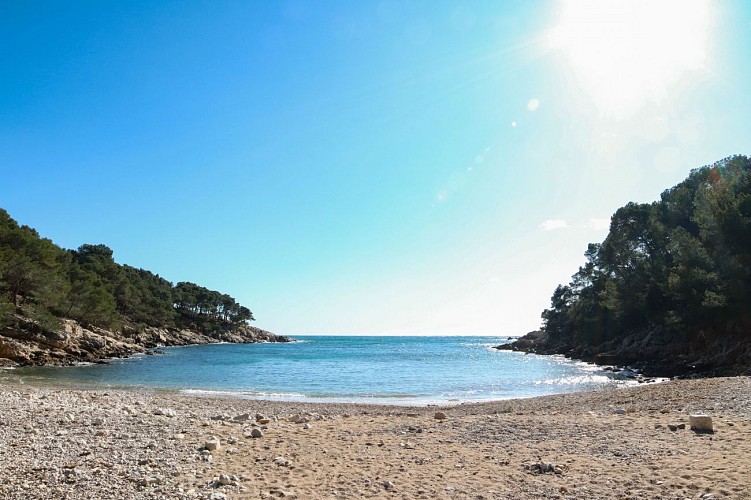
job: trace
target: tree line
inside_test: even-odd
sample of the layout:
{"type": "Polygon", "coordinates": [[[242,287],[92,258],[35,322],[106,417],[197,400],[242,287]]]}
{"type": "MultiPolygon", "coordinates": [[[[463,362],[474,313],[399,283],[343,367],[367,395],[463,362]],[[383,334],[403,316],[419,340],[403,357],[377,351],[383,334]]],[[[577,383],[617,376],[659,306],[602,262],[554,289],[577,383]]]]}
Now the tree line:
{"type": "Polygon", "coordinates": [[[734,156],[692,171],[686,180],[662,193],[660,200],[652,203],[628,203],[612,216],[609,233],[603,242],[589,245],[585,254],[586,260],[568,285],[559,285],[552,295],[550,308],[542,312],[543,328],[551,337],[566,340],[569,345],[597,346],[605,342],[630,336],[645,337],[656,330],[680,341],[690,341],[698,337],[734,336],[751,339],[751,160],[744,156],[734,156]]]}
{"type": "Polygon", "coordinates": [[[84,324],[111,329],[141,328],[145,326],[176,328],[188,327],[203,331],[227,330],[254,320],[252,312],[229,295],[214,291],[189,282],[180,282],[175,284],[149,271],[115,263],[111,249],[104,245],[84,244],[76,250],[63,249],[28,226],[18,224],[4,209],[0,209],[0,327],[14,326],[22,316],[50,330],[60,326],[57,318],[72,318],[84,324]]]}

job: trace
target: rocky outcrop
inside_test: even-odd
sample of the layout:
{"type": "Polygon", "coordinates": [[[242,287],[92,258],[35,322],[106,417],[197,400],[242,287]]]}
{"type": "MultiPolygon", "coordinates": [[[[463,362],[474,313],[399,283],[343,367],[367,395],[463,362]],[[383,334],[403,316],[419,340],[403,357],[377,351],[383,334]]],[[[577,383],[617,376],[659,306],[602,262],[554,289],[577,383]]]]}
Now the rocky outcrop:
{"type": "Polygon", "coordinates": [[[270,332],[258,328],[242,325],[233,330],[222,332],[217,332],[210,335],[204,334],[197,331],[188,329],[146,328],[140,331],[131,333],[128,337],[130,341],[148,348],[197,344],[205,344],[222,342],[233,343],[285,342],[292,340],[283,336],[278,336],[270,332]]]}
{"type": "Polygon", "coordinates": [[[125,328],[123,332],[110,331],[95,327],[85,328],[75,321],[67,319],[61,320],[62,328],[51,330],[45,329],[19,316],[17,326],[0,329],[0,366],[27,365],[69,365],[81,362],[105,362],[106,358],[119,357],[127,357],[133,354],[148,352],[150,348],[196,344],[204,344],[224,342],[235,343],[286,342],[292,341],[287,337],[279,336],[267,331],[246,325],[242,325],[232,330],[207,334],[187,329],[177,329],[148,327],[137,330],[129,330],[125,328]]]}
{"type": "Polygon", "coordinates": [[[556,354],[601,365],[631,367],[650,377],[697,376],[725,376],[751,374],[751,338],[733,330],[720,332],[698,331],[678,339],[661,328],[657,327],[647,331],[638,331],[620,338],[593,345],[567,338],[556,337],[544,331],[534,331],[509,344],[499,345],[497,349],[549,355],[556,354]]]}

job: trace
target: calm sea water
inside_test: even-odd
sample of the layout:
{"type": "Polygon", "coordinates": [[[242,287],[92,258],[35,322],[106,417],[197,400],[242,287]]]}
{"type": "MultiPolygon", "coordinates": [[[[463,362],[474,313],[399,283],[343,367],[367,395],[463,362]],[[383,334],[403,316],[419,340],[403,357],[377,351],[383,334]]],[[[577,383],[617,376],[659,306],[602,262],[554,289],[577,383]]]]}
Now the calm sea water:
{"type": "Polygon", "coordinates": [[[299,338],[299,342],[284,344],[226,344],[165,348],[163,355],[135,357],[113,361],[107,365],[23,368],[3,371],[3,376],[29,383],[83,387],[116,388],[151,388],[182,391],[188,393],[224,393],[244,397],[288,400],[369,402],[403,404],[449,403],[534,396],[599,388],[626,383],[598,367],[553,356],[538,356],[497,350],[492,347],[504,342],[504,338],[478,337],[388,337],[312,336],[299,338]]]}

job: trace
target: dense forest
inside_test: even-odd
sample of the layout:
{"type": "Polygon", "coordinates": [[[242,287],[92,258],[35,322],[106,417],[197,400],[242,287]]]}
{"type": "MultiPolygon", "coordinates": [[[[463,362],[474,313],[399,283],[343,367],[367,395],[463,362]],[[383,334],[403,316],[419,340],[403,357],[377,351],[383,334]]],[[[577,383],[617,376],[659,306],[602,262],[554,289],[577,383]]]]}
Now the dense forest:
{"type": "Polygon", "coordinates": [[[207,334],[211,334],[234,330],[254,320],[252,312],[228,295],[188,282],[172,283],[152,272],[116,263],[113,258],[113,251],[105,245],[82,245],[76,250],[67,250],[59,247],[27,226],[21,226],[4,210],[0,208],[0,328],[5,329],[35,327],[43,331],[54,331],[60,329],[62,319],[69,318],[83,325],[129,334],[135,334],[147,327],[190,329],[207,334]]]}
{"type": "Polygon", "coordinates": [[[734,156],[691,172],[687,179],[662,193],[660,200],[652,203],[628,203],[612,216],[609,233],[602,243],[589,245],[585,254],[586,262],[573,276],[570,284],[557,286],[552,296],[551,307],[542,313],[543,328],[517,343],[516,349],[550,353],[555,352],[604,364],[640,364],[656,374],[678,374],[684,372],[727,372],[748,371],[751,367],[751,160],[744,156],[734,156]]]}

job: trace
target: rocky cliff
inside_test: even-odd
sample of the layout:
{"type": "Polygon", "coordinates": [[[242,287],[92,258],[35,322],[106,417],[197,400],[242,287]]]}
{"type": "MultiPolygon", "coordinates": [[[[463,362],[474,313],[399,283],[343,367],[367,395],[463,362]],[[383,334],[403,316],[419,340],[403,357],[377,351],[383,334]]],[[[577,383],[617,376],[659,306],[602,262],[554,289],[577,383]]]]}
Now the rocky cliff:
{"type": "Polygon", "coordinates": [[[147,327],[136,330],[125,329],[121,333],[94,327],[83,327],[75,321],[67,319],[61,320],[62,327],[58,329],[45,329],[22,317],[18,317],[16,326],[0,329],[0,366],[31,365],[69,365],[79,362],[105,362],[106,358],[119,357],[126,357],[132,354],[148,352],[150,348],[172,346],[226,342],[234,343],[289,342],[290,338],[276,335],[270,332],[246,325],[241,325],[230,331],[207,334],[187,329],[178,329],[147,327]]]}
{"type": "Polygon", "coordinates": [[[601,365],[626,366],[637,369],[647,376],[653,377],[724,376],[751,374],[751,339],[731,329],[721,332],[706,330],[696,332],[683,338],[679,341],[672,335],[667,334],[662,328],[656,327],[648,331],[640,331],[624,337],[593,345],[551,335],[544,331],[534,331],[509,344],[499,345],[497,349],[549,355],[556,354],[601,365]]]}

